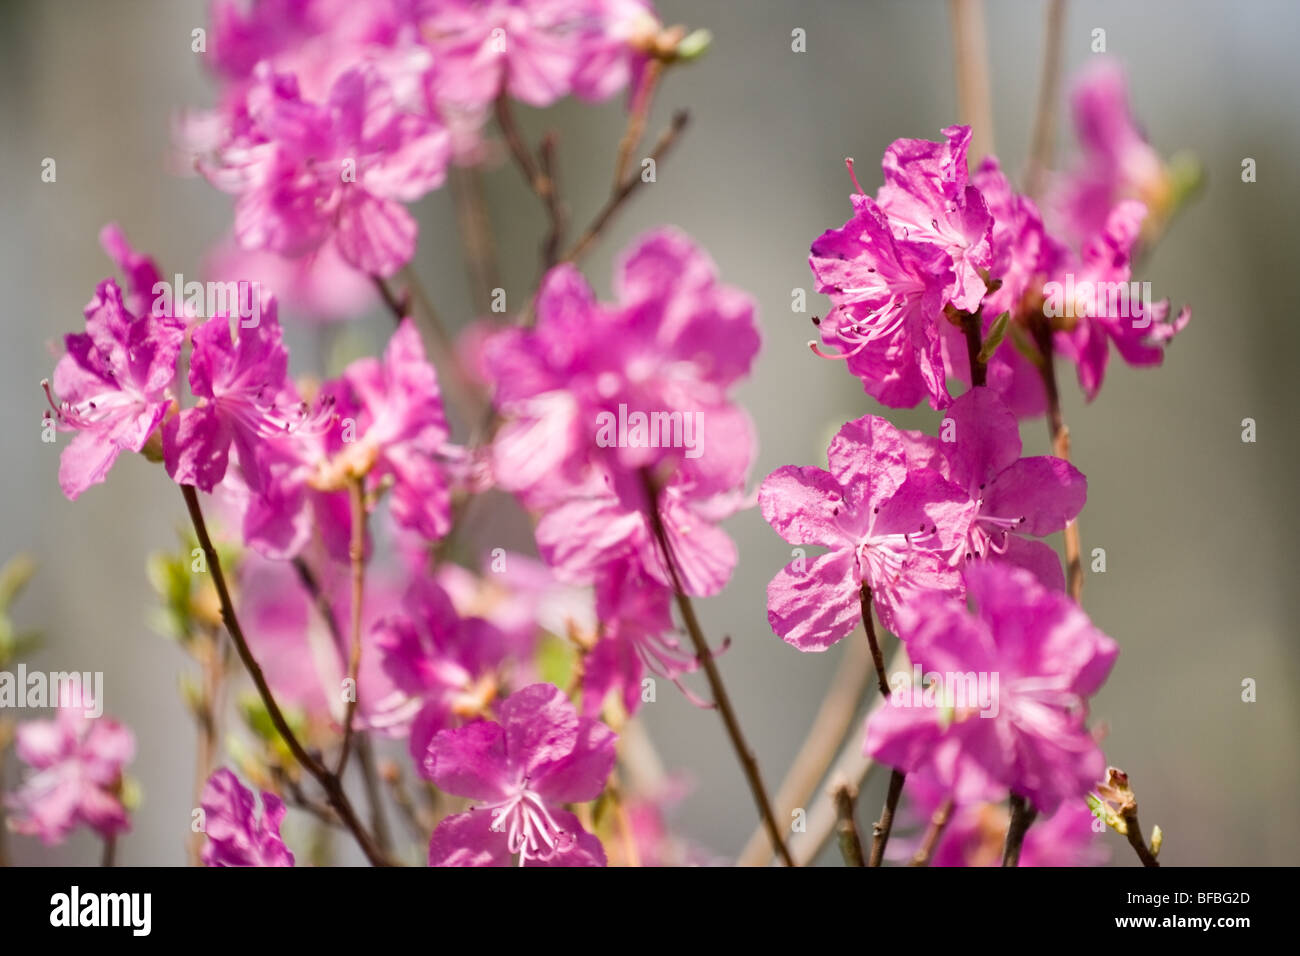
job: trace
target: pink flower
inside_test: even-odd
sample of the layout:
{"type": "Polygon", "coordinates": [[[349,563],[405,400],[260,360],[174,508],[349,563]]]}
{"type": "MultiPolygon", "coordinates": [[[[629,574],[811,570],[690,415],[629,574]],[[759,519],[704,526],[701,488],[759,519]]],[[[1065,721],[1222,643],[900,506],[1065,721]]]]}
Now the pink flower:
{"type": "Polygon", "coordinates": [[[681,676],[697,669],[699,663],[692,652],[683,648],[674,636],[671,609],[672,592],[661,583],[647,576],[635,562],[626,559],[611,564],[601,572],[596,583],[596,608],[601,637],[584,659],[582,681],[584,715],[598,717],[609,694],[614,693],[628,714],[636,713],[642,698],[642,681],[647,669],[657,677],[672,681],[694,704],[705,705],[682,684],[681,676]]]}
{"type": "Polygon", "coordinates": [[[1059,209],[1062,229],[1077,242],[1103,231],[1116,204],[1123,199],[1140,199],[1162,217],[1168,203],[1170,188],[1163,162],[1138,125],[1132,112],[1126,75],[1119,63],[1102,57],[1079,78],[1071,94],[1071,109],[1081,151],[1075,168],[1058,183],[1052,203],[1059,209]]]}
{"type": "Polygon", "coordinates": [[[137,317],[126,309],[118,285],[111,279],[101,283],[86,310],[86,332],[65,336],[66,351],[53,372],[53,394],[44,383],[60,429],[78,433],[61,455],[59,484],[69,499],[74,499],[91,486],[102,482],[121,451],[141,451],[169,409],[172,400],[170,391],[185,332],[181,320],[148,314],[137,317]]]}
{"type": "Polygon", "coordinates": [[[135,757],[135,739],[128,728],[110,719],[87,717],[82,706],[60,706],[52,720],[32,720],[19,725],[15,733],[15,752],[32,769],[15,792],[5,800],[11,814],[8,825],[19,834],[39,837],[47,846],[62,842],[73,829],[84,824],[105,838],[129,831],[130,821],[120,796],[123,767],[135,757]]]}
{"type": "Polygon", "coordinates": [[[416,577],[402,602],[401,611],[386,615],[372,631],[387,676],[418,708],[409,725],[409,751],[417,762],[425,759],[433,736],[463,719],[479,715],[490,702],[497,685],[495,672],[506,656],[506,638],[496,627],[481,618],[459,616],[445,591],[426,576],[416,577]]]}
{"type": "Polygon", "coordinates": [[[223,314],[209,319],[193,330],[189,369],[190,390],[200,402],[167,420],[163,431],[165,463],[169,475],[180,484],[191,484],[208,493],[225,476],[231,445],[237,449],[242,474],[249,489],[258,493],[270,480],[266,439],[283,436],[305,417],[306,409],[288,378],[288,353],[284,346],[273,297],[267,296],[260,306],[261,315],[256,327],[246,327],[239,320],[233,333],[231,319],[223,314]]]}
{"type": "Polygon", "coordinates": [[[960,700],[961,686],[930,687],[932,706],[916,701],[916,689],[895,687],[890,699],[872,714],[867,723],[865,753],[907,773],[927,769],[959,804],[984,800],[995,787],[1026,797],[1043,813],[1052,814],[1066,800],[1083,797],[1106,768],[1102,752],[1086,727],[1087,699],[1100,688],[1119,650],[1066,595],[1046,589],[1025,570],[998,563],[971,563],[965,569],[965,584],[977,610],[971,615],[962,603],[943,595],[920,595],[900,618],[900,632],[915,666],[946,681],[983,679],[989,700],[960,700]]]}
{"type": "Polygon", "coordinates": [[[951,261],[953,283],[944,300],[963,312],[977,311],[986,291],[981,272],[992,265],[990,242],[993,219],[979,189],[968,180],[967,153],[972,134],[970,127],[951,126],[941,131],[947,142],[935,143],[927,140],[899,139],[887,147],[882,163],[884,182],[876,197],[897,237],[903,240],[926,243],[941,248],[951,261]]]}
{"type": "Polygon", "coordinates": [[[535,329],[505,331],[486,346],[486,370],[494,382],[494,401],[507,420],[494,443],[493,457],[497,481],[532,504],[567,495],[569,486],[581,482],[592,460],[634,470],[669,463],[709,490],[732,490],[742,482],[749,463],[750,423],[729,399],[728,390],[749,373],[760,346],[753,300],[744,292],[718,281],[716,267],[707,254],[683,233],[665,228],[642,235],[623,256],[615,270],[615,304],[600,303],[577,269],[563,264],[547,274],[537,299],[535,329]]]}
{"type": "Polygon", "coordinates": [[[1142,203],[1128,199],[1116,205],[1107,218],[1104,229],[1085,243],[1081,259],[1067,268],[1068,275],[1056,277],[1057,286],[1044,305],[1051,315],[1064,315],[1074,328],[1055,337],[1060,352],[1077,364],[1079,383],[1089,401],[1095,398],[1103,382],[1112,342],[1128,365],[1151,366],[1162,364],[1165,345],[1190,322],[1190,308],[1185,307],[1170,321],[1170,301],[1145,302],[1130,281],[1132,255],[1148,210],[1142,203]]]}
{"type": "Polygon", "coordinates": [[[862,380],[865,392],[889,407],[912,407],[928,395],[932,407],[943,408],[950,402],[940,341],[944,301],[955,280],[951,258],[940,246],[896,238],[884,212],[870,197],[860,194],[852,197],[855,214],[843,227],[825,232],[811,246],[810,264],[817,281],[817,289],[831,298],[833,309],[818,325],[824,343],[839,351],[825,357],[846,359],[849,370],[862,380]]]}
{"type": "Polygon", "coordinates": [[[628,41],[644,31],[643,16],[654,23],[650,3],[625,0],[422,0],[418,8],[421,31],[435,52],[435,84],[439,97],[470,107],[487,105],[505,90],[511,97],[536,107],[546,107],[574,91],[588,98],[603,99],[613,94],[627,82],[631,49],[628,41]]]}
{"type": "Polygon", "coordinates": [[[476,804],[470,811],[448,817],[439,824],[429,844],[430,866],[507,866],[517,858],[519,865],[566,866],[604,866],[606,857],[599,840],[584,830],[575,815],[560,808],[561,804],[590,801],[599,796],[615,760],[615,735],[603,724],[580,716],[558,688],[547,684],[533,684],[511,695],[499,708],[500,723],[483,721],[441,732],[433,739],[425,766],[428,777],[443,791],[470,798],[476,804]]]}
{"type": "Polygon", "coordinates": [[[643,236],[621,260],[615,279],[616,304],[599,303],[578,271],[564,265],[550,272],[537,299],[537,328],[504,332],[486,347],[485,365],[494,385],[494,402],[506,420],[493,443],[493,471],[497,482],[543,513],[537,529],[538,548],[565,581],[589,583],[604,565],[633,554],[654,580],[670,583],[649,519],[642,471],[654,470],[660,483],[659,510],[690,594],[712,594],[723,586],[736,562],[734,544],[714,523],[744,506],[743,484],[754,455],[753,424],[728,396],[732,386],[748,373],[760,344],[750,297],[718,281],[712,261],[683,234],[666,228],[643,236]]]}
{"type": "Polygon", "coordinates": [[[413,256],[418,226],[402,203],[415,201],[444,181],[451,143],[447,130],[426,110],[404,109],[394,83],[375,63],[363,63],[337,76],[324,102],[305,99],[293,74],[275,73],[266,65],[259,67],[242,103],[210,159],[200,161],[199,168],[218,188],[237,194],[235,234],[244,249],[268,249],[290,257],[308,253],[332,238],[345,260],[365,274],[391,276],[413,256]]]}
{"type": "Polygon", "coordinates": [[[262,792],[263,813],[261,819],[257,819],[253,793],[242,785],[231,770],[220,768],[212,774],[203,791],[201,804],[205,817],[204,827],[208,840],[202,852],[204,866],[217,867],[293,867],[294,855],[285,845],[280,835],[280,827],[287,810],[281,800],[272,793],[262,792]]]}
{"type": "Polygon", "coordinates": [[[360,358],[349,365],[340,380],[327,383],[322,392],[333,402],[338,421],[326,436],[325,451],[329,458],[318,467],[318,485],[327,488],[339,473],[365,476],[372,490],[391,483],[391,510],[397,523],[430,539],[441,538],[450,526],[450,489],[446,466],[456,454],[449,444],[450,433],[443,408],[435,368],[427,361],[418,331],[410,318],[403,320],[390,339],[382,358],[360,358]]]}
{"type": "Polygon", "coordinates": [[[1052,456],[1020,457],[1021,441],[1016,418],[996,394],[988,388],[974,388],[957,399],[947,413],[943,434],[953,434],[954,442],[941,442],[948,465],[945,476],[968,493],[976,508],[963,548],[966,557],[996,558],[1031,570],[1046,587],[1064,591],[1064,576],[1055,550],[1043,542],[1027,540],[1024,536],[1039,538],[1063,530],[1080,512],[1086,500],[1087,479],[1067,461],[1052,456]]]}
{"type": "Polygon", "coordinates": [[[775,576],[768,587],[768,620],[776,634],[803,651],[823,651],[851,631],[861,619],[861,586],[868,585],[883,624],[893,630],[897,609],[926,590],[948,595],[960,594],[960,577],[951,564],[952,549],[966,537],[973,509],[967,495],[931,465],[939,454],[935,441],[915,433],[901,432],[883,418],[867,416],[844,425],[828,447],[829,472],[813,467],[784,466],[770,474],[759,489],[759,502],[764,518],[785,540],[796,545],[823,545],[831,550],[815,558],[799,557],[775,576]]]}

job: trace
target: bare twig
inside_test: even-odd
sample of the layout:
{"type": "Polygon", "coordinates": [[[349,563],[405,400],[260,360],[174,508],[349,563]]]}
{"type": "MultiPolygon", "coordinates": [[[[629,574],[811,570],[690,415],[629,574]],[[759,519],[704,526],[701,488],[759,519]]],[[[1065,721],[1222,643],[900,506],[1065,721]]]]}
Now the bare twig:
{"type": "Polygon", "coordinates": [[[457,216],[458,229],[470,279],[472,300],[476,314],[487,314],[491,305],[492,290],[500,287],[499,269],[491,220],[487,209],[480,170],[476,167],[464,168],[452,165],[449,179],[457,216]]]}
{"type": "Polygon", "coordinates": [[[833,801],[837,809],[839,842],[841,853],[847,866],[862,867],[866,865],[862,845],[855,818],[855,812],[857,792],[853,786],[847,783],[841,783],[834,788],[833,801]]]}
{"type": "Polygon", "coordinates": [[[648,517],[665,562],[685,628],[692,641],[698,661],[704,670],[714,701],[748,782],[757,807],[768,828],[770,839],[786,865],[793,866],[794,862],[786,845],[762,780],[756,758],[746,742],[737,717],[710,648],[697,619],[693,606],[682,585],[676,563],[660,513],[658,491],[653,477],[648,470],[642,470],[648,517]]]}
{"type": "Polygon", "coordinates": [[[203,551],[218,594],[223,621],[239,655],[254,684],[274,726],[298,763],[313,776],[326,792],[329,802],[356,840],[369,861],[374,865],[392,865],[360,821],[338,778],[322,763],[307,752],[290,727],[278,704],[261,668],[252,653],[238,619],[218,555],[209,535],[195,487],[182,484],[181,489],[200,545],[203,551]]]}
{"type": "Polygon", "coordinates": [[[920,846],[911,860],[910,865],[916,867],[924,867],[929,865],[945,829],[952,815],[954,803],[952,798],[948,796],[934,812],[920,846]]]}
{"type": "Polygon", "coordinates": [[[1038,811],[1024,798],[1013,793],[1010,798],[1010,817],[1002,863],[1002,867],[1014,867],[1018,866],[1025,835],[1037,816],[1038,811]]]}
{"type": "MultiPolygon", "coordinates": [[[[575,262],[582,258],[598,238],[611,219],[644,182],[634,170],[611,195],[576,242],[560,259],[565,262],[575,262]]],[[[670,126],[659,138],[649,157],[657,163],[669,152],[689,123],[689,112],[682,110],[675,113],[670,126]]]]}
{"type": "Polygon", "coordinates": [[[351,600],[351,637],[348,660],[349,696],[345,712],[342,744],[334,775],[341,777],[347,765],[354,730],[353,725],[359,698],[359,681],[362,652],[362,617],[364,593],[367,510],[363,477],[354,477],[349,483],[349,495],[351,506],[351,538],[349,552],[352,585],[351,600]]]}

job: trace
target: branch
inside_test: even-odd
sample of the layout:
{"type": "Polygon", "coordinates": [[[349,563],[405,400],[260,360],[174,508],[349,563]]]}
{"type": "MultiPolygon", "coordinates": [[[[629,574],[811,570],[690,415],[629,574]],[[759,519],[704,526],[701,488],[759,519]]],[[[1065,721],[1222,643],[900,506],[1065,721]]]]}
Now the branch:
{"type": "Polygon", "coordinates": [[[308,754],[289,726],[258,663],[252,654],[236,614],[220,561],[209,535],[195,488],[190,485],[180,485],[200,545],[203,551],[218,594],[223,621],[240,657],[254,684],[273,724],[297,762],[315,778],[325,791],[329,802],[356,840],[372,865],[392,865],[359,820],[339,780],[318,760],[308,754]]]}
{"type": "Polygon", "coordinates": [[[334,773],[335,777],[341,777],[347,765],[352,740],[354,719],[359,697],[359,677],[362,652],[362,608],[364,596],[365,562],[365,547],[367,514],[363,477],[354,477],[349,483],[349,494],[351,506],[351,540],[349,550],[352,586],[351,599],[351,612],[352,624],[348,671],[351,693],[346,708],[341,751],[334,773]]]}
{"type": "Polygon", "coordinates": [[[976,161],[994,153],[993,124],[982,0],[950,0],[950,16],[954,45],[960,120],[972,128],[971,160],[976,161]]]}
{"type": "Polygon", "coordinates": [[[1024,838],[1029,828],[1037,817],[1038,811],[1021,796],[1012,793],[1010,797],[1010,817],[1002,863],[1003,867],[1018,867],[1024,838]]]}
{"type": "Polygon", "coordinates": [[[910,866],[917,867],[924,867],[929,865],[945,829],[951,817],[954,805],[953,799],[949,796],[934,812],[920,846],[910,862],[910,866]]]}
{"type": "Polygon", "coordinates": [[[842,783],[833,790],[833,801],[837,809],[839,841],[841,853],[847,866],[858,867],[865,866],[862,842],[857,827],[855,819],[856,790],[849,784],[842,783]]]}
{"type": "Polygon", "coordinates": [[[659,509],[657,488],[649,470],[641,471],[645,491],[648,516],[663,556],[683,622],[694,646],[696,657],[705,672],[714,701],[748,782],[756,804],[768,828],[770,839],[787,866],[795,865],[772,810],[771,803],[763,784],[756,759],[746,742],[710,648],[696,617],[692,603],[684,590],[659,509]]]}
{"type": "MultiPolygon", "coordinates": [[[[623,180],[622,184],[615,190],[574,245],[560,259],[564,262],[575,262],[585,255],[614,215],[633,194],[643,182],[639,173],[634,172],[623,180]]],[[[689,112],[682,110],[675,113],[669,128],[662,133],[650,155],[657,165],[673,146],[689,123],[689,112]]]]}

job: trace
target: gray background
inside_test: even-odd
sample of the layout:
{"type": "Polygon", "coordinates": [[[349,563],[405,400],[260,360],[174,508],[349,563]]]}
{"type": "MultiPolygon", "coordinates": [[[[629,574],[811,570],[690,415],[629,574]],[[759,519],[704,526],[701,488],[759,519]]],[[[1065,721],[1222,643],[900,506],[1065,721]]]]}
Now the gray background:
{"type": "MultiPolygon", "coordinates": [[[[1099,626],[1119,640],[1123,653],[1094,710],[1109,727],[1108,758],[1133,773],[1146,825],[1162,825],[1167,863],[1278,864],[1297,862],[1296,540],[1296,437],[1291,400],[1298,336],[1293,307],[1297,234],[1297,104],[1300,7],[1288,2],[1216,2],[1072,3],[1065,38],[1067,75],[1086,61],[1091,28],[1105,27],[1110,51],[1128,64],[1138,112],[1159,151],[1194,150],[1208,171],[1208,192],[1177,222],[1141,277],[1195,313],[1161,370],[1132,370],[1117,361],[1093,406],[1065,389],[1076,462],[1089,478],[1090,499],[1081,519],[1084,548],[1105,547],[1109,572],[1088,577],[1084,603],[1099,626]],[[1240,160],[1257,159],[1258,183],[1240,183],[1240,160]],[[1258,703],[1240,702],[1242,678],[1258,680],[1258,703]],[[1242,444],[1240,421],[1257,420],[1259,442],[1242,444]]],[[[182,863],[189,819],[193,732],[175,690],[184,655],[149,630],[145,555],[173,543],[185,516],[180,497],[159,469],[124,457],[107,483],[69,505],[56,485],[58,447],[39,442],[40,380],[53,367],[48,344],[75,327],[96,282],[112,272],[95,239],[101,224],[114,219],[168,270],[195,273],[205,246],[229,227],[230,201],[203,182],[163,172],[170,116],[184,106],[210,104],[214,88],[190,47],[190,30],[206,21],[200,2],[47,0],[0,6],[0,272],[6,308],[0,375],[4,476],[0,553],[32,552],[41,568],[16,617],[51,637],[31,667],[106,671],[108,710],[134,727],[142,750],[132,769],[146,795],[133,835],[121,842],[121,861],[182,863]],[[58,183],[41,183],[40,161],[57,158],[58,183]]],[[[664,1],[664,20],[711,28],[716,45],[704,61],[670,75],[651,130],[677,105],[691,108],[695,124],[644,195],[624,212],[586,268],[598,289],[608,289],[610,255],[641,230],[662,221],[682,226],[710,250],[725,277],[760,300],[765,351],[740,397],[758,421],[762,442],[757,478],[779,464],[820,462],[830,428],[876,408],[844,371],[807,353],[808,317],[790,314],[791,288],[811,285],[805,259],[810,240],[848,215],[843,156],[854,155],[867,190],[879,182],[877,158],[894,137],[931,137],[957,117],[946,3],[664,1]],[[808,52],[790,52],[790,30],[807,29],[808,52]]],[[[840,654],[800,655],[768,631],[762,590],[789,551],[753,511],[729,522],[743,559],[727,591],[700,606],[707,632],[735,638],[721,665],[772,788],[800,742],[840,654]]],[[[751,801],[716,718],[665,692],[647,715],[663,757],[696,781],[678,816],[682,830],[721,853],[734,854],[752,828],[751,801]]],[[[1040,62],[1042,8],[1027,2],[990,2],[987,12],[997,150],[1012,173],[1023,166],[1040,62]]],[[[532,137],[552,123],[562,131],[561,170],[576,222],[585,222],[603,196],[621,123],[620,107],[571,104],[524,118],[532,137]]],[[[486,174],[508,289],[524,291],[533,277],[542,218],[511,168],[486,174]]],[[[471,312],[447,193],[425,200],[417,269],[445,315],[464,321],[471,312]]],[[[54,852],[15,838],[17,857],[30,862],[96,860],[96,849],[83,837],[54,852]]],[[[1027,454],[1046,451],[1046,427],[1035,421],[1025,427],[1027,454]]],[[[376,347],[389,327],[378,313],[357,328],[376,347]]],[[[935,427],[925,407],[894,419],[910,427],[935,427]]],[[[1115,860],[1133,862],[1121,839],[1111,836],[1115,860]]],[[[874,789],[863,798],[864,820],[880,802],[874,789]]]]}

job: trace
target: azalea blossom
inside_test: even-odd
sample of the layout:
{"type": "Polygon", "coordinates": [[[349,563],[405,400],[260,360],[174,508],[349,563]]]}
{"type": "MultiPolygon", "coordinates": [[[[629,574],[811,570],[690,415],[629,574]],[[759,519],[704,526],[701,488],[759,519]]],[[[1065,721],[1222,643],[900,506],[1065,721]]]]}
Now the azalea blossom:
{"type": "Polygon", "coordinates": [[[1103,754],[1086,726],[1087,702],[1105,680],[1119,651],[1114,641],[1096,629],[1083,611],[1063,594],[1043,587],[1028,571],[1005,564],[979,562],[964,567],[965,585],[976,610],[970,614],[962,601],[938,594],[919,595],[898,621],[911,659],[926,673],[998,675],[997,707],[983,708],[969,701],[944,698],[934,706],[917,706],[909,689],[899,688],[868,718],[864,753],[907,773],[927,768],[958,803],[976,802],[998,788],[1028,798],[1041,813],[1052,814],[1066,800],[1083,797],[1106,768],[1103,754]]]}
{"type": "Polygon", "coordinates": [[[800,556],[779,572],[768,585],[768,620],[776,634],[805,652],[824,650],[849,633],[862,618],[862,588],[868,588],[883,624],[892,629],[898,608],[926,593],[960,595],[961,579],[953,567],[952,550],[966,538],[974,509],[966,493],[931,465],[937,452],[934,439],[900,431],[882,417],[866,416],[842,427],[828,448],[829,472],[815,467],[784,466],[770,474],[759,489],[759,503],[765,520],[791,545],[822,545],[830,550],[816,558],[800,556]]]}
{"type": "Polygon", "coordinates": [[[234,773],[221,767],[209,778],[202,793],[201,806],[204,813],[204,831],[207,837],[202,853],[202,861],[206,867],[293,867],[294,856],[281,839],[280,828],[287,809],[275,794],[262,792],[262,816],[257,818],[253,793],[242,785],[234,773]]]}
{"type": "Polygon", "coordinates": [[[499,721],[480,721],[436,734],[430,746],[424,772],[440,789],[475,801],[471,810],[445,818],[433,834],[429,849],[430,866],[506,866],[517,860],[520,866],[604,866],[605,855],[599,839],[586,831],[572,812],[562,809],[562,804],[591,801],[600,795],[615,759],[615,734],[599,721],[581,717],[560,690],[550,684],[533,684],[516,692],[499,705],[499,721]]]}
{"type": "Polygon", "coordinates": [[[61,843],[78,825],[85,825],[106,839],[130,830],[130,817],[121,797],[123,768],[134,758],[136,745],[132,731],[112,719],[86,717],[84,705],[64,703],[50,720],[23,721],[15,731],[14,743],[16,755],[31,768],[18,789],[5,798],[11,828],[16,833],[38,837],[47,845],[61,843]]]}
{"type": "Polygon", "coordinates": [[[75,499],[88,488],[103,481],[121,451],[141,452],[171,407],[176,366],[185,335],[184,322],[167,316],[135,315],[127,310],[117,283],[110,279],[103,281],[85,310],[86,331],[65,336],[66,352],[55,366],[52,383],[43,383],[59,429],[78,433],[60,456],[59,484],[68,499],[75,499]]]}

